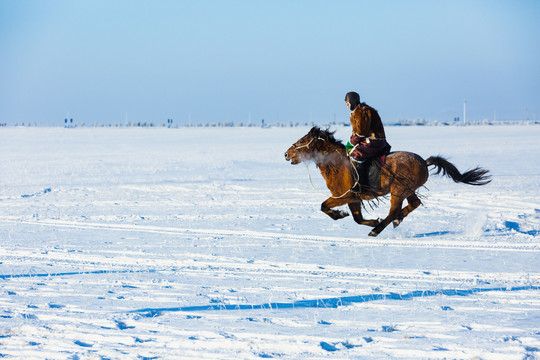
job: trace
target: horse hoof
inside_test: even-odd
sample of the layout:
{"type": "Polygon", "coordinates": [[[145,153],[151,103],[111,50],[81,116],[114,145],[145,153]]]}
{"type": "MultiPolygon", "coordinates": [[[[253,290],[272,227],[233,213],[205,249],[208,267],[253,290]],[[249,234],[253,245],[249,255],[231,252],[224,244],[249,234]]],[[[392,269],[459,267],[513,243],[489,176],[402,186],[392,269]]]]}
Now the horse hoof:
{"type": "Polygon", "coordinates": [[[375,232],[375,230],[373,230],[367,235],[374,237],[378,236],[378,232],[375,232]]]}
{"type": "Polygon", "coordinates": [[[400,225],[401,221],[396,219],[397,220],[393,220],[393,224],[394,228],[395,228],[400,225]]]}
{"type": "Polygon", "coordinates": [[[334,220],[338,220],[346,217],[349,216],[349,213],[339,210],[341,211],[336,211],[332,213],[328,213],[329,216],[334,220]]]}

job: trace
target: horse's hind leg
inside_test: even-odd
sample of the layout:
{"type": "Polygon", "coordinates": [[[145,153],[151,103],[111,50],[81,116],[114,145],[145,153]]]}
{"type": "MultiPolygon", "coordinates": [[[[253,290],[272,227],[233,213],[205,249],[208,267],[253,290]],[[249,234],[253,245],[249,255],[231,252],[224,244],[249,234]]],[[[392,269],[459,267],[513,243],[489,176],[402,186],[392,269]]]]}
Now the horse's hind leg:
{"type": "Polygon", "coordinates": [[[400,213],[402,209],[402,206],[404,198],[392,196],[391,199],[391,205],[389,213],[387,217],[372,230],[369,234],[369,236],[376,236],[383,231],[385,227],[389,225],[400,213]]]}
{"type": "Polygon", "coordinates": [[[407,198],[408,205],[404,208],[401,211],[397,218],[393,220],[393,222],[394,228],[398,226],[408,214],[409,214],[414,210],[421,205],[421,201],[420,200],[416,194],[413,194],[408,197],[407,198]]]}
{"type": "Polygon", "coordinates": [[[374,227],[378,225],[382,220],[381,219],[373,220],[368,220],[363,218],[362,211],[362,205],[361,201],[356,201],[348,204],[349,208],[350,209],[353,216],[353,218],[358,224],[370,226],[370,227],[374,227]]]}

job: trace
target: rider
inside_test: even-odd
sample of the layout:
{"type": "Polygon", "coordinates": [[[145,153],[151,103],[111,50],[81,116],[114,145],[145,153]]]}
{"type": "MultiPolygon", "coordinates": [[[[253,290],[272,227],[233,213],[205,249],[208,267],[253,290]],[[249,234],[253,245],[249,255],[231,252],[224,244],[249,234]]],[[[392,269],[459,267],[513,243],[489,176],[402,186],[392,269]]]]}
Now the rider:
{"type": "Polygon", "coordinates": [[[350,120],[352,127],[352,135],[347,145],[347,152],[349,156],[355,163],[359,177],[357,184],[351,190],[354,192],[361,192],[369,189],[369,169],[372,161],[375,157],[387,154],[389,153],[391,146],[387,143],[382,122],[379,115],[375,109],[362,102],[361,104],[359,94],[355,92],[348,92],[345,97],[345,101],[347,106],[350,111],[350,120]]]}

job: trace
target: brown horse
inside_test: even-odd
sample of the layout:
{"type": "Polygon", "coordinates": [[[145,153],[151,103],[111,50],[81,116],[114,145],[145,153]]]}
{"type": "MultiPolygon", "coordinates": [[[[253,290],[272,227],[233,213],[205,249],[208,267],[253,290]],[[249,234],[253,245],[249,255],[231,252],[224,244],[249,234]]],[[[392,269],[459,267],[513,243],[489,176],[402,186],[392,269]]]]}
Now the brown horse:
{"type": "Polygon", "coordinates": [[[345,147],[342,142],[334,138],[334,133],[314,126],[306,135],[301,138],[285,152],[285,159],[295,165],[305,161],[314,161],[326,182],[332,196],[322,203],[321,210],[335,220],[348,216],[348,212],[332,209],[347,204],[355,221],[359,224],[374,227],[368,235],[377,236],[391,222],[396,226],[411,212],[422,203],[415,192],[427,181],[429,175],[428,166],[435,166],[437,170],[436,174],[442,173],[457,182],[473,185],[485,185],[491,181],[488,171],[479,167],[460,173],[456,167],[441,156],[432,156],[425,160],[418,155],[413,153],[400,151],[391,153],[386,156],[385,164],[381,166],[380,189],[367,194],[354,193],[350,190],[355,184],[356,180],[354,175],[355,169],[346,153],[345,147]],[[369,220],[364,219],[362,215],[362,200],[371,200],[390,193],[390,210],[388,215],[385,219],[369,220]],[[408,205],[402,209],[402,203],[407,198],[408,205]]]}

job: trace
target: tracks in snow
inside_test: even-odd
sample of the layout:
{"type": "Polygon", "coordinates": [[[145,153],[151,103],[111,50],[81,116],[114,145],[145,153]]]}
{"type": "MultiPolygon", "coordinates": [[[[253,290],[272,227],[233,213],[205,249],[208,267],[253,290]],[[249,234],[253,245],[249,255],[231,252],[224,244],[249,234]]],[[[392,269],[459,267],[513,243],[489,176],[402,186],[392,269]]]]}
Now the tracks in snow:
{"type": "MultiPolygon", "coordinates": [[[[463,269],[445,270],[432,268],[429,264],[412,269],[407,266],[391,268],[375,264],[360,266],[354,263],[348,264],[318,266],[320,263],[297,262],[292,259],[281,261],[260,259],[250,260],[251,256],[230,256],[231,254],[207,254],[185,249],[174,256],[166,256],[158,250],[152,248],[128,250],[122,247],[94,249],[96,251],[68,251],[61,249],[36,250],[32,248],[0,249],[0,253],[6,260],[4,266],[13,265],[11,272],[3,275],[4,279],[27,277],[64,276],[81,276],[102,273],[150,272],[168,274],[180,273],[195,277],[200,275],[209,276],[216,272],[241,275],[255,278],[270,277],[278,279],[283,277],[321,279],[333,279],[342,282],[373,284],[381,281],[388,282],[394,281],[427,285],[435,282],[455,284],[497,283],[502,274],[498,272],[483,272],[480,277],[476,271],[463,269]],[[16,270],[21,258],[28,259],[38,271],[26,274],[24,269],[16,270]],[[49,263],[57,264],[61,269],[50,270],[49,263]]],[[[15,217],[0,217],[0,222],[68,229],[147,233],[169,235],[195,240],[199,237],[219,238],[219,241],[237,238],[247,239],[272,240],[276,242],[290,242],[289,246],[305,243],[313,245],[342,246],[346,249],[360,247],[398,248],[403,247],[422,249],[439,249],[470,250],[492,252],[510,252],[535,253],[540,251],[540,246],[535,243],[520,243],[498,242],[491,236],[486,238],[492,241],[482,241],[452,240],[439,237],[428,239],[381,239],[363,238],[359,239],[309,235],[301,235],[254,231],[199,229],[129,224],[86,222],[51,219],[22,219],[15,217]]],[[[519,283],[538,283],[540,273],[534,272],[513,271],[504,273],[504,280],[519,283]]]]}
{"type": "Polygon", "coordinates": [[[422,238],[416,238],[412,240],[405,239],[361,238],[344,238],[314,235],[302,235],[244,230],[208,229],[202,229],[156,226],[148,225],[103,223],[48,219],[23,219],[15,217],[5,216],[0,218],[2,222],[75,229],[88,230],[98,229],[103,230],[133,232],[141,232],[182,236],[204,236],[270,239],[283,241],[339,244],[353,244],[359,247],[379,247],[383,246],[392,247],[423,248],[462,249],[496,251],[540,252],[540,244],[536,243],[496,241],[494,236],[488,236],[489,241],[474,241],[437,238],[436,240],[426,240],[422,238]]]}

